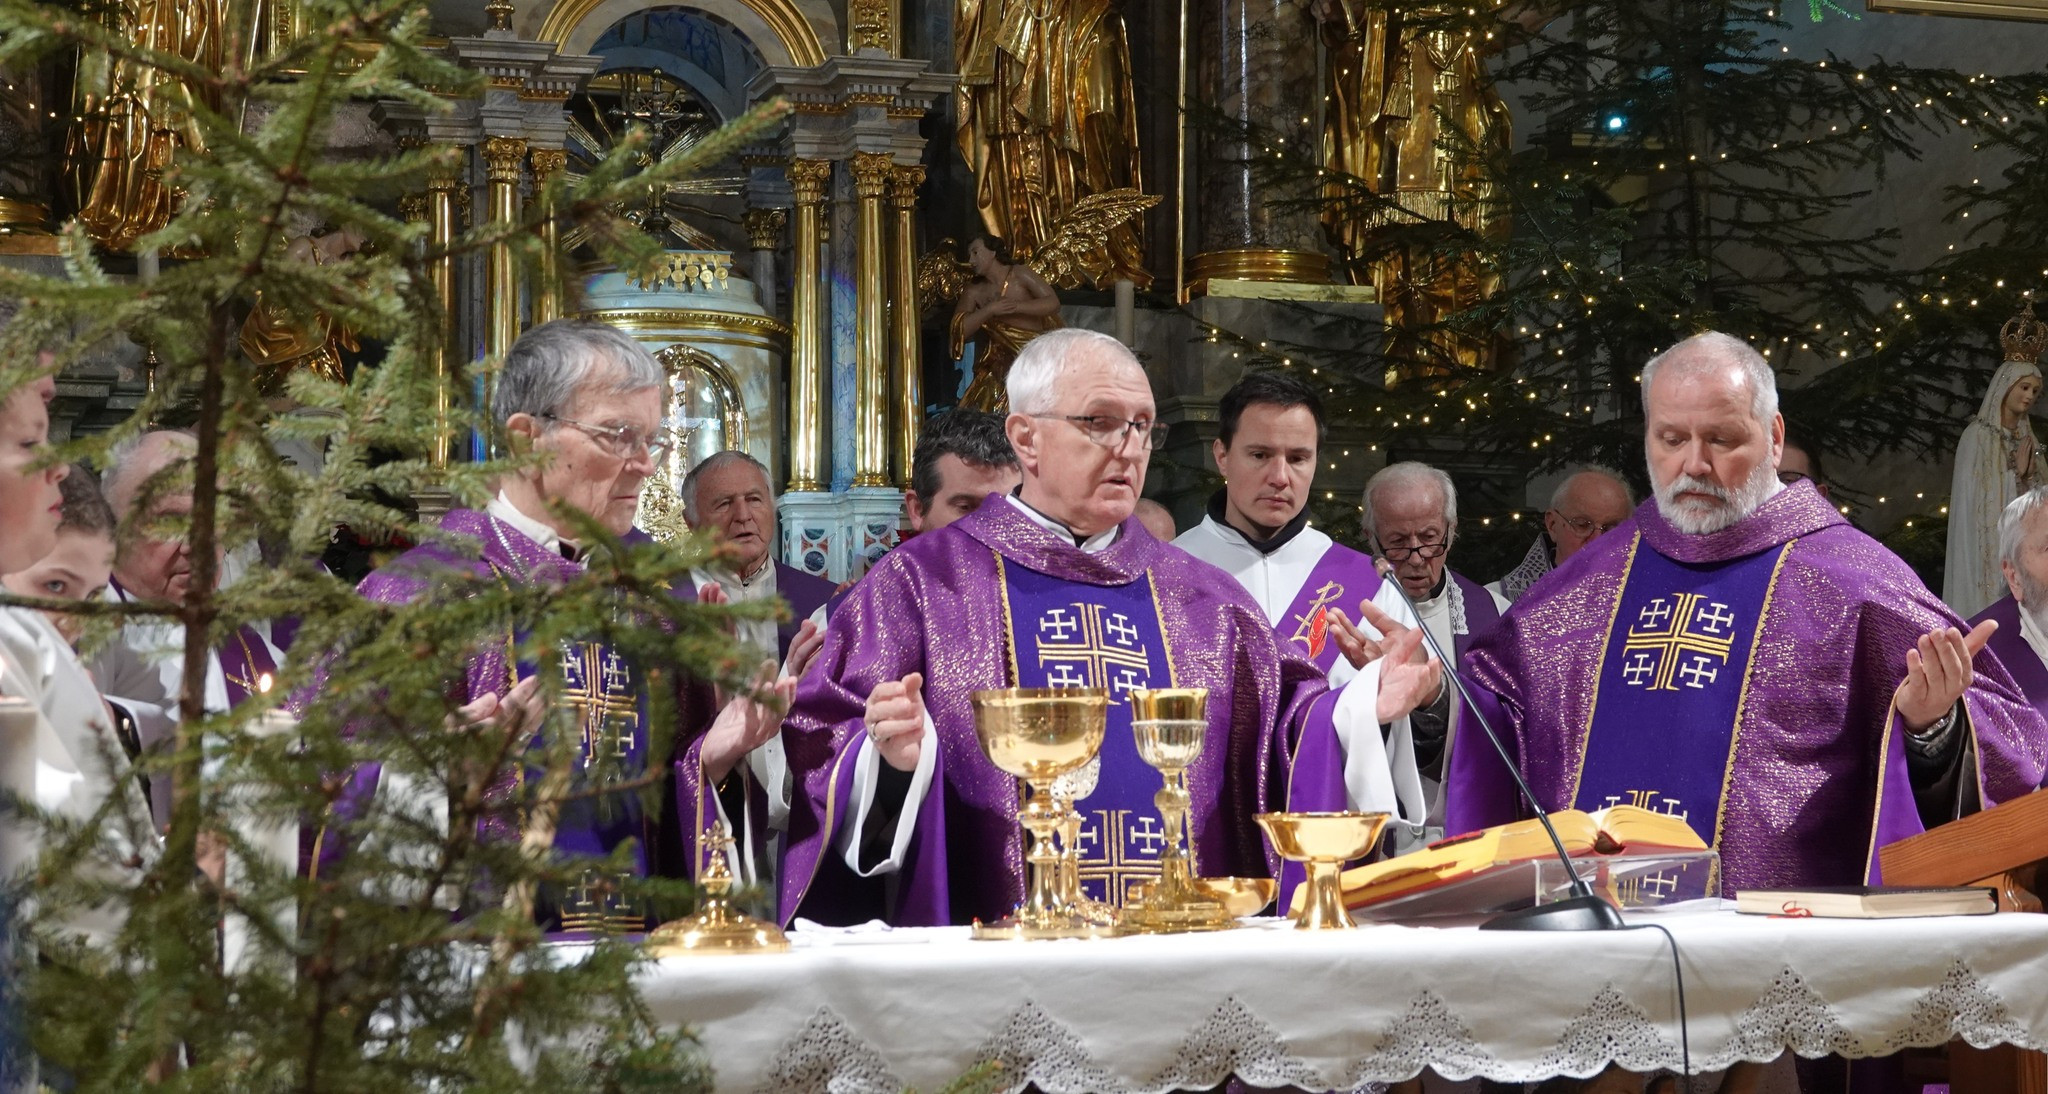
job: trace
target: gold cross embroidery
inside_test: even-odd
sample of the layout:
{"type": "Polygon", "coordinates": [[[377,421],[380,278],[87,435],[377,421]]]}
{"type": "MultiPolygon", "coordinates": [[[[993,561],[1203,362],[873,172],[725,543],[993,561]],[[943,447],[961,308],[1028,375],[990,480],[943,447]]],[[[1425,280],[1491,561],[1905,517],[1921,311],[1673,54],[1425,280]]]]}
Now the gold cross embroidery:
{"type": "Polygon", "coordinates": [[[1148,685],[1150,667],[1148,649],[1138,641],[1141,633],[1124,612],[1107,611],[1100,605],[1078,603],[1048,610],[1038,621],[1037,654],[1040,667],[1051,666],[1046,685],[1054,687],[1103,687],[1110,690],[1110,703],[1119,704],[1125,691],[1148,685]]]}
{"type": "Polygon", "coordinates": [[[561,663],[563,683],[559,704],[573,713],[582,735],[584,760],[627,758],[638,727],[638,709],[630,668],[617,653],[596,642],[576,642],[563,647],[561,663]]]}
{"type": "Polygon", "coordinates": [[[1703,594],[1679,593],[1669,600],[1659,596],[1639,611],[1638,626],[1630,628],[1624,644],[1622,674],[1627,685],[1652,690],[1679,690],[1681,676],[1685,687],[1701,690],[1717,681],[1719,668],[1727,663],[1732,648],[1734,616],[1725,604],[1713,601],[1702,611],[1703,594]]]}

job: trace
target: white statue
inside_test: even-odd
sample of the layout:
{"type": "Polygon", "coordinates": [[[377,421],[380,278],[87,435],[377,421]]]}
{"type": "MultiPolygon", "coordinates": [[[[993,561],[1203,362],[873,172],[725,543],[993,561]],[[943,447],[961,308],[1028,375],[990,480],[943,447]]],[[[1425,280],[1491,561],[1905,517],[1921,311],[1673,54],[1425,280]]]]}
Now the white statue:
{"type": "Polygon", "coordinates": [[[1943,600],[1965,619],[1975,615],[2006,592],[1999,566],[1998,521],[2006,503],[2038,485],[2048,484],[2048,465],[2028,414],[2043,388],[2042,372],[2036,363],[2048,338],[2048,326],[2034,319],[2030,301],[2021,314],[2008,321],[2000,334],[2007,358],[1995,374],[1975,416],[1967,424],[1958,446],[1951,490],[1943,600]]]}

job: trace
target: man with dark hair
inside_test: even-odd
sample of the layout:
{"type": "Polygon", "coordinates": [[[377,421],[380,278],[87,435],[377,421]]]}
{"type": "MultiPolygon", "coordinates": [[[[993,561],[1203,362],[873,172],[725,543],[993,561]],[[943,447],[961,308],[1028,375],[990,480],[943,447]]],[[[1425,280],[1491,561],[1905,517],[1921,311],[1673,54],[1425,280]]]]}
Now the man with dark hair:
{"type": "Polygon", "coordinates": [[[913,456],[910,489],[905,491],[905,512],[914,533],[933,532],[976,510],[991,494],[1009,494],[1022,480],[1016,456],[1004,431],[1003,417],[961,407],[932,416],[924,422],[913,456]]]}
{"type": "Polygon", "coordinates": [[[1823,468],[1822,454],[1819,448],[1808,443],[1804,431],[1795,427],[1788,419],[1782,444],[1782,452],[1777,471],[1778,480],[1789,487],[1803,480],[1810,481],[1821,498],[1832,503],[1830,487],[1823,468]]]}
{"type": "MultiPolygon", "coordinates": [[[[1326,534],[1308,526],[1307,504],[1325,427],[1320,402],[1308,385],[1285,373],[1251,373],[1232,387],[1221,400],[1219,433],[1211,452],[1226,485],[1211,498],[1203,522],[1174,540],[1176,546],[1234,576],[1259,606],[1281,642],[1325,670],[1334,686],[1378,672],[1379,630],[1354,624],[1347,612],[1364,614],[1366,602],[1406,625],[1413,624],[1395,589],[1382,581],[1370,557],[1335,542],[1326,534]]],[[[1427,811],[1409,718],[1403,716],[1366,742],[1348,742],[1341,773],[1355,800],[1368,800],[1367,777],[1383,780],[1391,768],[1393,785],[1405,820],[1420,825],[1427,811]]],[[[1296,766],[1297,773],[1340,774],[1336,769],[1296,766]]],[[[1416,834],[1396,832],[1396,842],[1404,844],[1416,834]]]]}

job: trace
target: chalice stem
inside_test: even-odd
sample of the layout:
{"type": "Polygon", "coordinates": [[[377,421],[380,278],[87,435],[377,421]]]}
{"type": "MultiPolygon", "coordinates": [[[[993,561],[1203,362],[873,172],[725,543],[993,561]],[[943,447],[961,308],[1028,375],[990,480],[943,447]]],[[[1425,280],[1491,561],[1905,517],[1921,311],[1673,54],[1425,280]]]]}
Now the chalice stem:
{"type": "Polygon", "coordinates": [[[1342,863],[1338,860],[1316,859],[1307,863],[1308,881],[1310,889],[1307,913],[1297,926],[1310,930],[1351,928],[1356,925],[1343,903],[1340,876],[1342,863]]]}

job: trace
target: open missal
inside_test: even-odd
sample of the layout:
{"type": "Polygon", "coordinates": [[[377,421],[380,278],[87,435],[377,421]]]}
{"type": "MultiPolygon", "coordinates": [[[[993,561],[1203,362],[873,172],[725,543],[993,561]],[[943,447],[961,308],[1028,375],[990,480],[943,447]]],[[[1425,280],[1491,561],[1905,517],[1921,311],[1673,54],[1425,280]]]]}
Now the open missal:
{"type": "Polygon", "coordinates": [[[1991,914],[1997,910],[1996,890],[1984,887],[1904,887],[1846,886],[1796,889],[1768,889],[1744,890],[1737,893],[1737,912],[1752,914],[1878,919],[1883,918],[1991,914]]]}
{"type": "MultiPolygon", "coordinates": [[[[1541,892],[1561,892],[1568,880],[1540,823],[1532,818],[1444,839],[1401,857],[1346,870],[1341,877],[1346,907],[1374,918],[1491,913],[1531,905],[1541,892]]],[[[1687,882],[1685,896],[1708,893],[1717,858],[1683,818],[1626,805],[1615,805],[1590,813],[1571,809],[1549,815],[1577,870],[1604,896],[1618,904],[1633,904],[1622,891],[1636,892],[1644,881],[1687,882]]]]}

